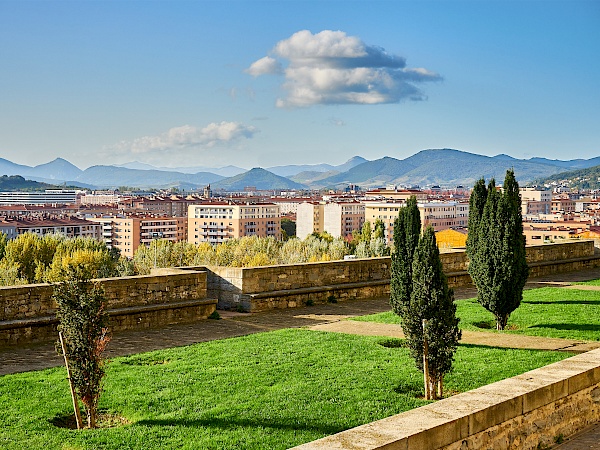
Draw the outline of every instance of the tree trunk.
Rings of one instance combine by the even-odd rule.
[[[424,375],[425,395],[425,400],[431,400],[433,396],[432,384],[429,372],[428,357],[428,343],[426,334],[427,320],[423,318],[422,322],[423,332],[423,371]]]
[[[442,399],[443,397],[443,376],[440,376],[440,377],[437,382],[437,397],[438,399]]]

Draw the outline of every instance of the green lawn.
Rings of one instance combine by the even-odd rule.
[[[596,280],[586,281],[574,283],[571,284],[582,285],[587,285],[596,286],[600,286],[600,279],[598,279]]]
[[[114,428],[78,431],[59,428],[52,424],[53,419],[71,413],[71,403],[64,367],[0,377],[0,449],[161,449],[168,448],[205,449],[283,449],[423,405],[422,394],[422,374],[415,369],[406,349],[383,347],[379,338],[289,329],[114,359],[107,367],[106,389],[101,399],[100,408],[125,417],[131,424]],[[456,356],[455,370],[447,377],[446,388],[452,392],[465,391],[554,362],[570,356],[564,353],[460,346]]]
[[[578,339],[596,341],[600,340],[600,291],[592,291],[557,288],[541,288],[524,291],[523,300],[519,308],[511,314],[506,332],[511,333],[558,338]],[[478,331],[495,331],[495,322],[492,314],[485,310],[475,299],[457,300],[457,314],[461,320],[459,325],[462,329]],[[399,323],[399,317],[390,312],[358,317],[354,320],[370,321],[385,323]]]

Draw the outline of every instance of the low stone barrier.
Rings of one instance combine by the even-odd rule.
[[[391,257],[376,258],[248,268],[222,267],[208,266],[208,295],[219,299],[218,309],[242,309],[246,311],[259,311],[278,308],[298,307],[313,304],[357,298],[365,298],[389,295]],[[600,266],[600,255],[595,254],[593,241],[578,241],[558,244],[548,244],[526,247],[526,253],[531,277],[537,277],[556,273],[580,270]],[[472,285],[472,281],[467,271],[468,259],[464,250],[448,250],[441,254],[442,265],[447,276],[450,288]]]
[[[446,450],[515,449],[525,450],[547,448],[562,438],[570,436],[600,420],[600,350],[595,350],[507,379],[400,414],[355,428],[296,447],[297,450],[335,450],[350,449],[373,450],[397,450],[440,449]]]
[[[205,318],[216,310],[217,299],[206,299],[207,289],[207,271],[185,271],[169,269],[152,275],[101,279],[95,281],[102,283],[107,299],[107,309],[110,316],[110,327],[112,331],[117,331],[191,322]],[[53,285],[49,284],[30,285],[6,287],[0,288],[0,347],[15,344],[47,341],[55,337],[57,324],[56,313],[57,306],[52,300]]]

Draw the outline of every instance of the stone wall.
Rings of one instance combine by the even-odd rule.
[[[107,298],[107,308],[111,318],[111,327],[113,331],[188,322],[208,317],[216,308],[216,300],[207,300],[207,275],[205,271],[184,271],[170,270],[167,273],[143,276],[100,279]],[[55,317],[57,305],[52,301],[52,284],[38,284],[0,288],[0,346],[18,343],[43,341],[56,336],[57,321]]]
[[[296,447],[297,450],[323,450],[360,449],[364,450],[389,449],[439,449],[448,450],[511,449],[530,450],[550,447],[561,437],[568,437],[600,420],[600,350],[594,350],[524,374],[441,400],[413,410],[355,428]]]
[[[389,284],[391,260],[389,257],[249,268],[208,267],[208,291],[210,297],[219,298],[219,309],[242,309],[246,311],[258,311],[279,308],[295,307],[338,300],[384,296],[389,294]],[[527,247],[527,257],[532,277],[577,270],[600,266],[600,256],[594,254],[594,245],[592,241],[578,241],[566,243],[534,246]],[[467,272],[468,260],[465,250],[450,250],[441,253],[442,265],[447,276],[450,287],[467,286],[473,284]]]

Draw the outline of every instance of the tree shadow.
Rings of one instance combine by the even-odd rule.
[[[545,328],[561,330],[587,331],[596,332],[600,332],[600,325],[586,324],[575,324],[558,323],[554,324],[543,324],[533,325],[529,327],[530,329],[541,328]]]
[[[243,419],[231,417],[231,418],[179,419],[153,419],[137,421],[135,425],[152,427],[153,426],[178,426],[194,428],[216,428],[225,430],[242,427],[253,428],[268,428],[284,430],[297,430],[318,432],[327,435],[334,434],[343,431],[348,428],[337,425],[329,425],[325,423],[303,423],[295,418],[290,418],[287,420],[265,419]]]
[[[523,300],[522,302],[523,304],[544,305],[556,305],[563,304],[567,305],[571,304],[592,305],[600,305],[600,300],[570,300],[548,301],[539,301]]]

